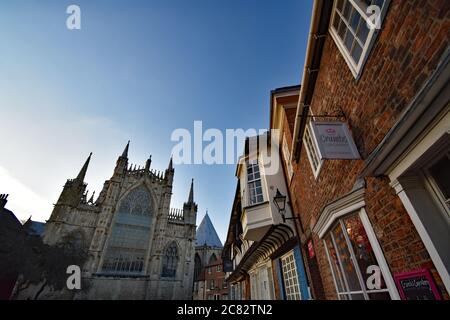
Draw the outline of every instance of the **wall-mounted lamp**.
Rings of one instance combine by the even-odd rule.
[[[286,207],[286,202],[287,196],[283,195],[279,190],[277,187],[277,191],[275,196],[273,199],[274,202],[278,210],[282,217],[283,221],[283,223],[286,223],[286,220],[295,220],[299,219],[298,217],[294,217],[288,218],[285,217]]]

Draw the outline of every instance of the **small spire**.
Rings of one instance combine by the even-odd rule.
[[[130,140],[129,140],[123,152],[122,157],[124,158],[128,158],[128,154],[130,142]]]
[[[89,201],[87,202],[90,203],[94,203],[94,201],[95,191],[94,191]]]
[[[145,172],[146,171],[148,172],[150,169],[151,164],[152,160],[151,157],[152,159],[152,155],[150,155],[146,162],[145,168]]]
[[[188,202],[190,204],[194,203],[194,179],[192,179],[191,184],[189,195]]]
[[[169,164],[168,170],[173,170],[173,156],[171,156]]]
[[[92,151],[83,166],[76,179],[82,182],[84,181],[87,171],[92,155]]]

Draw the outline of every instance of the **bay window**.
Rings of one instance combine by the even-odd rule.
[[[257,161],[251,161],[247,163],[247,179],[249,194],[249,199],[250,205],[257,204],[263,202],[263,195],[259,164]]]

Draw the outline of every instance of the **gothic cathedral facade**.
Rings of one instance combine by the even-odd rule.
[[[122,155],[118,158],[113,176],[105,182],[101,192],[95,202],[93,195],[88,201],[84,180],[91,156],[90,155],[76,179],[67,181],[48,222],[43,236],[46,243],[53,245],[67,241],[73,241],[88,250],[90,256],[82,269],[82,278],[90,284],[87,291],[72,292],[68,290],[63,292],[45,294],[42,298],[56,298],[55,294],[62,298],[81,299],[192,299],[196,228],[197,206],[193,198],[193,180],[188,198],[182,209],[174,209],[170,207],[174,174],[172,159],[164,173],[151,169],[151,158],[147,160],[144,168],[132,168],[128,163],[129,142]]]

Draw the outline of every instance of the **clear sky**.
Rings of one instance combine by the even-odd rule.
[[[181,127],[192,131],[194,120],[202,120],[204,129],[267,128],[269,124],[269,90],[300,83],[312,8],[312,0],[116,0],[17,0],[0,2],[0,193],[10,193],[8,207],[22,220],[32,215],[33,220],[44,221],[48,218],[66,180],[75,177],[90,152],[94,153],[86,179],[90,191],[100,191],[104,181],[112,175],[115,163],[128,140],[132,140],[129,156],[130,162],[143,165],[149,154],[153,155],[152,168],[163,170],[167,167],[174,143],[170,139],[172,131]],[[187,198],[191,178],[195,178],[195,199],[199,206],[198,224],[207,209],[222,241],[226,235],[236,182],[234,165],[180,165],[175,168],[173,207],[180,207]],[[81,7],[81,30],[67,30],[66,25],[66,9],[72,3]]]

